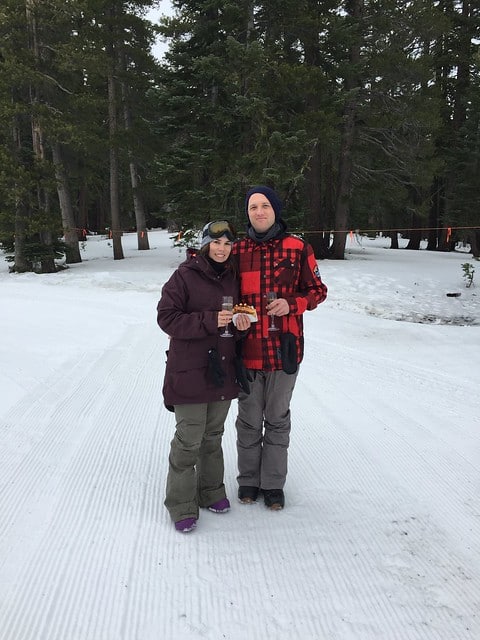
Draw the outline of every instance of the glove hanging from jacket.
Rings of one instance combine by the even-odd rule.
[[[239,339],[235,345],[236,355],[234,361],[235,370],[236,374],[236,380],[240,387],[246,394],[250,393],[250,383],[253,379],[244,365],[242,353],[243,349],[243,339]]]

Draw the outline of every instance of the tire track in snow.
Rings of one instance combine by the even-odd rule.
[[[475,627],[474,612],[478,610],[479,588],[478,572],[470,570],[468,553],[458,547],[433,518],[428,507],[404,491],[388,473],[384,474],[376,458],[365,453],[355,439],[344,433],[331,435],[328,429],[330,437],[320,436],[320,446],[324,450],[318,454],[319,480],[311,482],[311,474],[301,473],[302,462],[291,465],[292,473],[300,487],[310,487],[292,498],[308,510],[320,514],[325,524],[321,539],[328,552],[327,566],[333,567],[329,577],[332,589],[338,593],[334,601],[346,603],[342,618],[347,619],[358,612],[360,604],[366,620],[384,621],[385,637],[422,638],[454,638],[472,637],[467,632],[469,624]],[[405,616],[418,625],[409,632],[405,628]],[[425,620],[425,602],[431,611],[431,621]],[[380,627],[368,637],[383,637]],[[437,626],[437,633],[432,636],[432,624]],[[307,416],[302,416],[306,423],[313,427]],[[337,419],[333,428],[342,428]],[[449,612],[445,603],[453,603]],[[466,623],[460,627],[462,616]]]
[[[479,449],[478,440],[478,428],[471,424],[458,428],[458,417],[452,410],[452,406],[458,406],[455,396],[455,391],[450,384],[443,395],[445,401],[438,406],[430,406],[426,396],[425,405],[419,405],[416,400],[419,385],[425,385],[424,379],[414,377],[405,370],[400,377],[411,382],[404,384],[402,395],[397,392],[392,374],[394,365],[379,371],[376,377],[376,386],[374,390],[362,382],[362,374],[365,370],[365,360],[357,371],[351,363],[348,374],[352,382],[347,388],[344,377],[333,380],[331,375],[324,383],[328,386],[326,397],[335,396],[335,408],[341,404],[352,409],[351,419],[345,421],[345,428],[356,431],[353,410],[361,415],[368,424],[368,429],[361,429],[357,436],[374,448],[394,446],[384,453],[393,469],[396,464],[399,478],[403,469],[411,467],[411,473],[417,472],[416,488],[419,489],[419,479],[431,476],[437,483],[444,484],[447,492],[454,490],[461,479],[462,497],[474,502],[477,496],[476,485],[480,476],[480,459],[476,453]],[[376,413],[380,416],[391,414],[391,420],[387,423],[376,417]],[[478,508],[472,514],[478,523]],[[462,444],[464,439],[471,445],[470,449]],[[423,473],[425,465],[429,465],[429,473]],[[427,495],[436,494],[432,486],[432,491],[426,491]],[[443,432],[439,433],[438,425],[442,426]],[[480,416],[480,401],[473,399],[478,404]],[[372,380],[371,376],[367,376],[366,381]],[[307,386],[311,377],[307,376]]]
[[[464,459],[462,464],[470,464],[478,471],[480,467],[480,447],[476,425],[464,423],[461,416],[462,405],[477,408],[477,421],[480,427],[480,398],[477,392],[479,381],[469,375],[460,381],[444,372],[421,367],[417,364],[399,363],[383,357],[384,367],[379,367],[379,354],[372,359],[365,350],[340,347],[337,343],[333,348],[331,344],[314,347],[313,352],[315,362],[321,363],[310,368],[309,373],[311,380],[320,377],[321,385],[329,385],[335,394],[342,390],[341,408],[351,410],[362,407],[363,397],[368,398],[368,407],[364,407],[367,413],[384,415],[384,409],[395,418],[394,411],[400,416],[401,433],[407,436],[412,424],[415,441],[430,445],[433,441],[450,452],[452,448]],[[344,363],[326,377],[322,370],[322,363],[329,360]],[[374,390],[368,388],[358,393],[358,388],[373,378],[376,382]],[[435,389],[435,401],[430,401],[432,390]],[[345,390],[345,380],[350,380],[349,386]],[[313,396],[318,391],[310,385]],[[332,373],[339,376],[332,381]],[[416,401],[422,393],[422,402]],[[340,372],[345,372],[345,377],[340,377]]]
[[[478,467],[452,448],[449,441],[435,436],[435,430],[417,418],[418,406],[393,394],[392,374],[395,364],[389,363],[383,370],[371,365],[377,374],[375,388],[368,388],[373,377],[364,373],[370,364],[363,353],[359,362],[348,353],[348,363],[341,378],[342,367],[328,368],[328,358],[347,359],[337,344],[335,354],[328,346],[319,350],[303,365],[299,383],[321,400],[317,416],[308,415],[294,399],[292,404],[294,420],[291,473],[301,487],[308,486],[313,470],[296,458],[295,451],[318,449],[318,471],[311,491],[302,491],[293,500],[314,501],[314,507],[324,510],[337,535],[346,534],[334,567],[344,565],[340,575],[350,576],[353,592],[374,596],[376,583],[387,580],[392,597],[381,617],[390,622],[384,632],[389,639],[396,637],[396,629],[403,628],[400,638],[471,638],[473,629],[480,630],[475,614],[480,603],[480,580],[471,564],[473,558],[478,558],[480,529],[478,489],[480,475]],[[380,396],[387,390],[393,424],[385,424],[375,417],[375,407],[379,407],[379,416],[388,415]],[[402,625],[406,606],[412,618],[411,630]],[[328,375],[318,374],[319,362],[327,363]],[[413,397],[417,396],[417,379],[415,366],[412,384]],[[432,612],[432,620],[424,620],[425,601]],[[447,400],[438,410],[440,416],[451,400]],[[378,619],[371,609],[365,618]],[[442,501],[432,503],[432,498],[439,493]],[[314,382],[319,381],[323,389],[320,394]],[[424,443],[423,450],[416,450],[416,443]],[[429,424],[436,424],[434,412]]]
[[[88,419],[89,409],[103,393],[108,382],[106,376],[96,378],[97,387],[91,389],[91,396],[82,396],[81,391],[84,381],[94,374],[96,366],[83,357],[74,368],[73,375],[79,377],[80,381],[70,386],[70,380],[59,374],[54,381],[49,381],[46,390],[44,381],[10,410],[2,430],[2,480],[0,497],[2,501],[2,510],[8,515],[0,524],[0,539],[11,520],[15,520],[16,514],[22,511],[23,501],[31,500],[36,491],[40,491],[53,475],[60,473],[68,466],[71,452],[75,450],[85,431],[85,427],[79,423],[75,416],[64,415],[72,403],[77,403],[78,415]],[[112,361],[112,368],[118,367],[118,361]],[[122,354],[117,353],[119,360]]]
[[[140,527],[152,542],[158,515],[158,482],[152,479],[154,461],[166,458],[156,450],[163,445],[163,433],[157,426],[161,394],[161,370],[164,352],[150,347],[152,336],[142,327],[136,331],[130,327],[123,338],[126,345],[111,349],[99,359],[87,374],[78,375],[70,395],[57,408],[58,417],[44,430],[43,439],[29,453],[29,458],[48,458],[53,468],[56,463],[63,467],[63,474],[32,476],[29,483],[37,485],[37,496],[54,495],[48,520],[33,509],[29,518],[35,528],[43,521],[44,537],[35,535],[28,563],[21,563],[20,556],[26,552],[20,549],[11,557],[10,570],[12,577],[23,565],[23,574],[18,582],[21,587],[12,593],[9,615],[3,614],[5,638],[100,638],[107,628],[112,637],[121,637],[122,614],[128,594],[128,577],[132,572],[131,555],[136,553]],[[83,432],[68,460],[61,460],[64,453],[57,445],[57,430],[69,423]],[[28,412],[28,420],[40,418],[45,394],[40,393],[38,399],[32,398],[32,409]],[[29,491],[24,481],[10,497],[13,504],[17,494],[24,498],[23,511]],[[152,522],[144,531],[144,517]],[[58,382],[60,394],[65,380]],[[105,587],[110,584],[117,586],[114,590]],[[154,335],[158,343],[158,329]],[[132,344],[132,333],[137,344]]]
[[[378,443],[384,425],[376,423],[371,437],[357,426],[370,422],[374,391],[355,381],[364,365],[334,370],[318,392],[318,354],[312,348],[303,367],[294,396],[292,441],[286,511],[272,514],[260,504],[245,508],[232,500],[232,512],[220,516],[202,511],[196,534],[179,539],[163,507],[165,472],[174,419],[160,407],[164,352],[158,345],[159,332],[143,326],[130,328],[121,343],[102,354],[89,374],[73,370],[47,392],[51,407],[35,398],[41,437],[31,445],[49,461],[40,465],[39,484],[16,477],[31,492],[4,533],[11,556],[3,569],[0,597],[1,640],[154,640],[187,636],[212,640],[291,640],[295,638],[342,640],[473,640],[480,632],[472,611],[477,611],[478,574],[465,572],[465,553],[451,541],[449,521],[444,532],[426,505],[386,462],[398,450],[407,457],[408,444],[397,429]],[[225,428],[226,485],[231,498],[235,493],[235,402]],[[305,411],[296,400],[308,389],[319,400],[317,416]],[[58,410],[57,430],[69,424],[68,446],[62,444],[49,422]],[[28,525],[32,538],[14,540],[15,531],[24,534]],[[389,376],[380,369],[378,387]],[[103,390],[89,403],[94,386]],[[402,474],[412,477],[412,460]],[[36,504],[49,506],[45,515]],[[67,383],[71,396],[62,396]],[[429,426],[418,420],[415,429]],[[388,391],[395,403],[394,386]]]

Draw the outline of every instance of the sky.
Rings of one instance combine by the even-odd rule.
[[[151,251],[137,252],[135,233],[122,236],[126,259],[113,261],[111,242],[103,236],[90,236],[82,249],[83,262],[53,275],[9,274],[7,263],[0,259],[0,362],[0,640],[266,640],[478,640],[480,634],[480,340],[479,267],[466,251],[446,253],[389,249],[386,238],[349,237],[345,261],[319,261],[320,272],[330,291],[326,302],[305,315],[306,352],[292,400],[292,428],[285,510],[271,513],[262,503],[243,505],[236,500],[235,400],[228,415],[224,439],[225,483],[233,508],[223,515],[202,510],[196,530],[186,535],[176,532],[163,504],[169,447],[175,428],[173,415],[164,409],[161,395],[167,338],[156,324],[156,306],[163,284],[185,256],[164,230],[149,232]],[[476,266],[473,285],[467,289],[461,264]]]
[[[160,0],[158,8],[150,10],[147,14],[147,18],[155,24],[164,14],[169,16],[173,15],[173,8],[170,1],[166,0]],[[152,52],[156,58],[161,59],[168,47],[166,43],[159,37],[155,45],[152,50]]]

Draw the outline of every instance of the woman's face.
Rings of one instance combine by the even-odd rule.
[[[226,261],[230,255],[232,248],[232,243],[225,235],[217,239],[213,239],[209,244],[209,258],[217,262],[222,263]]]

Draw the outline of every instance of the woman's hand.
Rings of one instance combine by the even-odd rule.
[[[222,310],[218,312],[217,326],[220,328],[223,328],[227,326],[232,320],[233,315],[232,311]]]
[[[248,314],[242,313],[238,313],[236,319],[236,328],[241,331],[244,331],[249,329],[251,325],[251,320]]]

